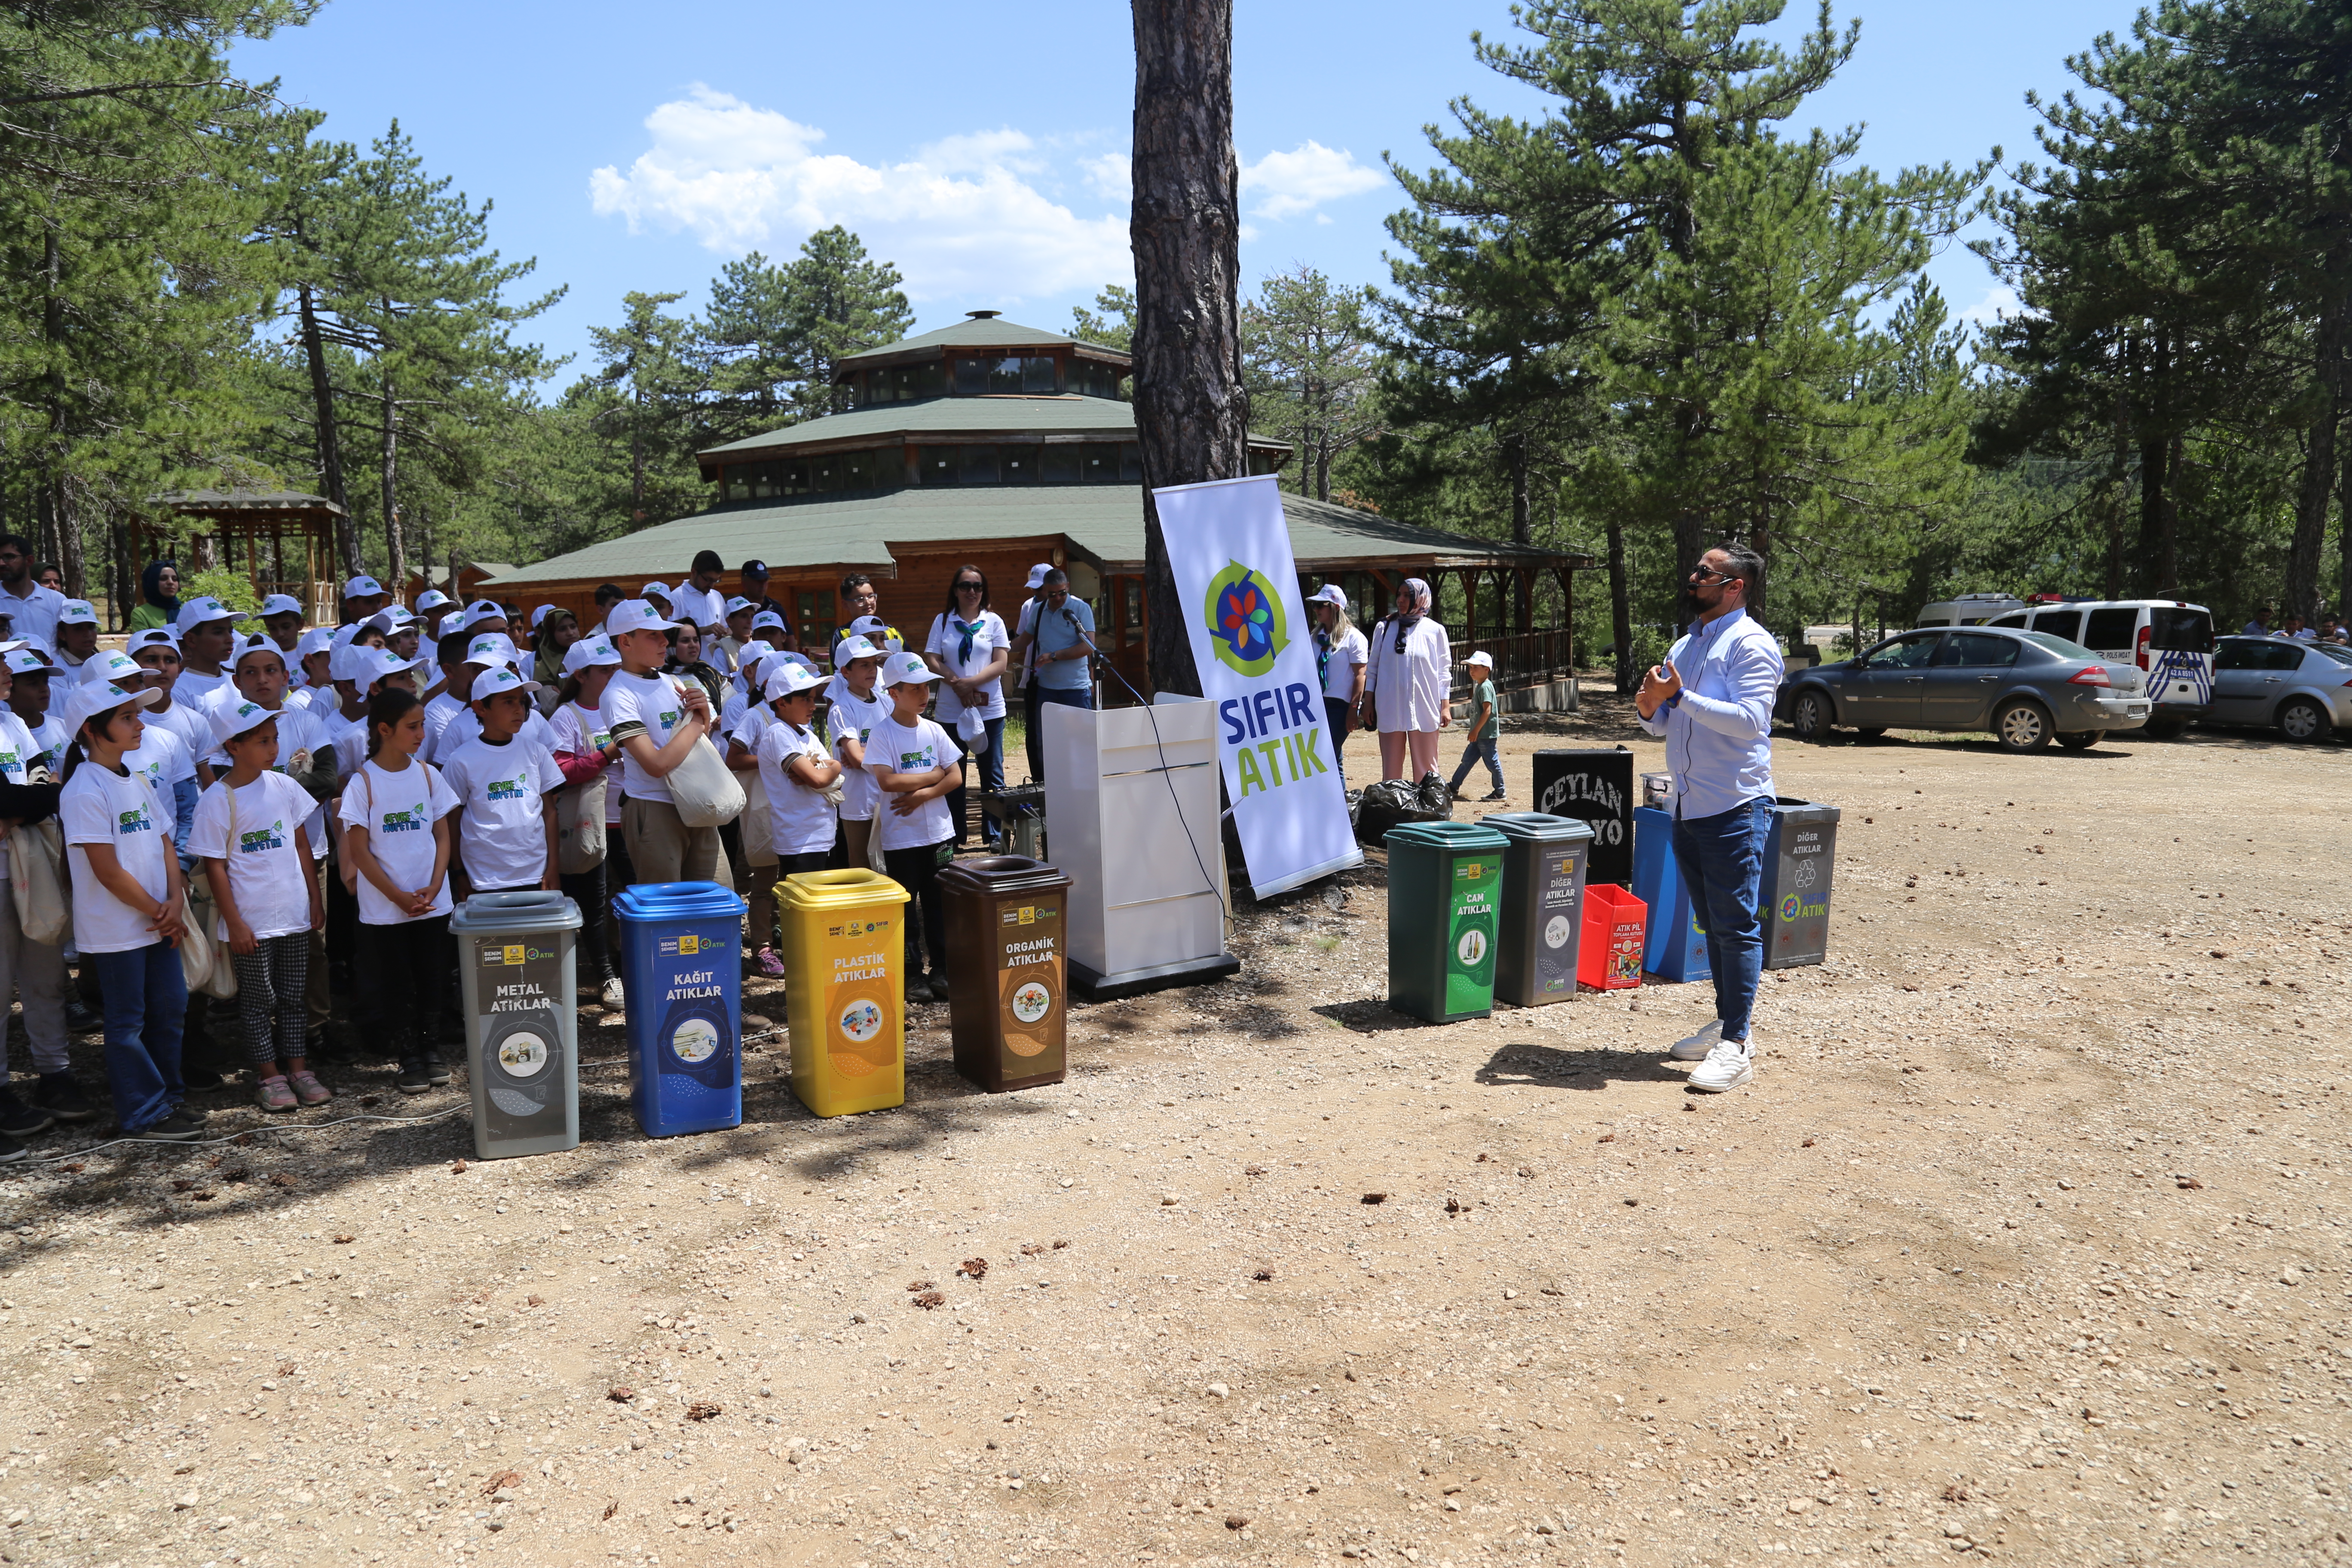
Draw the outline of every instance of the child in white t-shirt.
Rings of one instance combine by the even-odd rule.
[[[188,995],[176,947],[185,932],[181,870],[168,836],[169,816],[145,778],[125,766],[123,758],[146,734],[137,710],[157,700],[150,691],[127,692],[107,680],[79,684],[67,700],[67,718],[73,738],[63,759],[67,778],[58,801],[71,879],[74,941],[84,963],[96,969],[104,1007],[107,1075],[118,1121],[127,1137],[184,1142],[202,1135],[203,1114],[184,1108],[179,1055]]]
[[[879,685],[883,651],[862,636],[846,638],[835,647],[835,674],[824,692],[830,703],[826,724],[829,750],[844,766],[843,800],[840,809],[842,865],[863,868],[869,865],[870,840],[880,795],[866,765],[864,743],[875,727],[891,717],[891,700]]]
[[[755,773],[772,860],[751,876],[750,927],[761,947],[754,960],[763,973],[781,974],[784,967],[773,950],[774,913],[773,887],[783,877],[827,868],[839,829],[834,787],[844,771],[814,728],[814,706],[821,679],[812,669],[792,660],[770,659],[761,702],[749,710],[730,740],[730,765]]]
[[[471,703],[480,733],[459,745],[441,764],[445,779],[458,800],[458,858],[467,893],[558,889],[556,799],[564,781],[551,752],[518,739],[528,719],[538,719],[530,698],[539,684],[501,665],[479,675],[473,683]]]
[[[960,777],[958,747],[942,728],[921,714],[939,677],[918,654],[900,652],[884,660],[882,676],[894,708],[891,717],[876,726],[865,741],[866,769],[874,778],[883,804],[874,826],[887,874],[908,890],[910,906],[904,921],[908,1001],[948,998],[944,945],[944,913],[935,879],[938,870],[953,857],[953,833],[944,799]],[[928,949],[931,973],[926,983],[921,954]],[[923,942],[918,945],[918,909]]]
[[[217,937],[227,943],[237,979],[236,1004],[257,1080],[256,1102],[271,1112],[322,1104],[332,1097],[308,1063],[306,997],[311,932],[324,923],[323,898],[314,869],[308,823],[316,805],[302,785],[277,769],[282,724],[295,718],[243,700],[224,706],[215,718],[215,737],[227,763],[226,774],[200,798],[188,844],[209,882],[218,914]]]
[[[354,958],[360,1015],[371,1046],[401,1061],[395,1087],[407,1093],[420,1093],[451,1077],[430,1045],[427,1032],[448,966],[450,828],[447,817],[460,804],[438,773],[415,756],[425,738],[422,705],[412,691],[380,689],[368,706],[368,757],[343,784],[339,818],[345,831],[344,853],[355,882],[359,923]]]
[[[579,975],[606,1008],[618,1011],[625,1005],[625,987],[614,971],[605,932],[610,858],[619,838],[621,787],[615,765],[620,749],[603,722],[600,708],[604,689],[620,665],[619,654],[601,634],[592,634],[572,644],[563,658],[564,675],[555,709],[547,720],[555,736],[553,760],[564,778],[566,790],[578,796],[579,832],[585,836],[601,816],[604,849],[600,855],[572,855],[575,866],[587,859],[584,870],[564,871],[560,864],[565,849],[559,820],[559,887],[582,910],[583,924],[577,949]]]

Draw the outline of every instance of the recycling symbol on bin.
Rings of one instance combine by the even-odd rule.
[[[1791,880],[1798,889],[1811,889],[1819,878],[1818,863],[1811,859],[1800,863],[1793,871]]]

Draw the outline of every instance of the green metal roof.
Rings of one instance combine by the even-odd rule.
[[[700,549],[715,550],[726,562],[763,559],[779,577],[802,570],[845,566],[895,573],[898,548],[918,552],[923,545],[1059,535],[1078,554],[1108,571],[1140,572],[1145,553],[1141,486],[1130,484],[908,489],[840,499],[725,506],[555,557],[489,580],[501,592],[537,584],[583,580],[612,581],[626,585],[677,575]],[[1284,492],[1281,498],[1297,563],[1306,570],[1355,569],[1385,563],[1448,566],[1513,562],[1550,565],[1563,553],[1430,529]]]
[[[953,348],[1052,347],[1078,344],[1126,363],[1131,356],[1112,347],[1047,330],[1025,326],[992,317],[968,319],[941,329],[844,357],[836,362],[837,367],[847,368],[903,354]]]
[[[919,402],[882,404],[818,418],[700,451],[697,458],[707,465],[715,458],[770,452],[785,453],[807,446],[864,440],[879,444],[897,435],[915,440],[989,440],[1013,435],[1037,437],[1058,434],[1108,439],[1132,439],[1136,429],[1133,405],[1120,401],[1074,395],[939,396]],[[1253,443],[1273,447],[1281,443],[1253,436]]]

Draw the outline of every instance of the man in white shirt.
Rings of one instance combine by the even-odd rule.
[[[726,616],[724,596],[716,590],[723,571],[721,559],[715,551],[706,550],[697,552],[689,574],[672,595],[672,618],[696,626],[701,632],[707,647],[724,632]]]
[[[0,615],[8,617],[13,638],[35,637],[46,647],[55,647],[58,618],[66,602],[64,595],[39,584],[34,574],[33,546],[22,535],[0,533]]]

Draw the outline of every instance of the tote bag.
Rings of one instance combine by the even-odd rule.
[[[606,855],[605,805],[607,779],[601,777],[564,789],[557,795],[558,869],[563,875],[577,875],[594,869]]]
[[[773,842],[773,825],[764,780],[757,771],[751,771],[739,774],[746,802],[740,819],[742,846],[747,863],[753,866],[770,866],[778,862]]]
[[[699,738],[664,782],[683,825],[690,828],[716,827],[739,817],[746,807],[745,787],[706,735]]]
[[[61,944],[70,931],[70,906],[67,900],[61,867],[61,829],[53,818],[13,830],[8,836],[12,896],[20,930],[26,938],[50,947]]]

